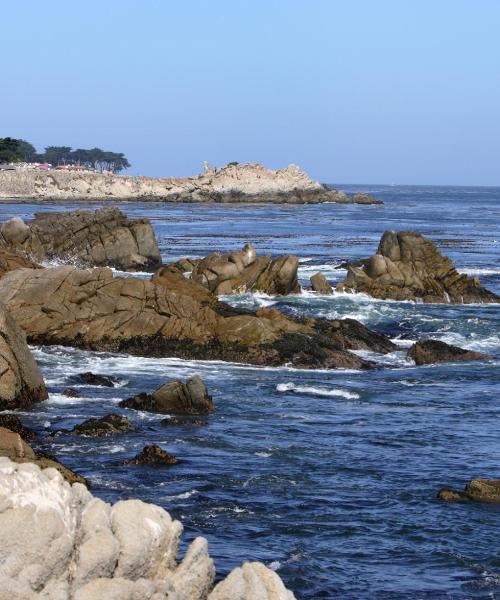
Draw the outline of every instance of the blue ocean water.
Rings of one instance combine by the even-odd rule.
[[[473,504],[444,505],[436,499],[437,489],[448,484],[460,488],[472,477],[500,478],[500,305],[449,306],[377,301],[362,295],[323,297],[308,293],[282,298],[246,295],[227,299],[239,306],[273,306],[296,315],[355,318],[397,340],[402,349],[386,357],[374,356],[383,367],[375,372],[337,371],[303,371],[286,368],[261,368],[223,363],[143,358],[57,347],[33,349],[51,391],[50,399],[23,417],[41,433],[46,449],[91,480],[94,493],[107,500],[136,497],[162,505],[185,524],[185,542],[200,534],[206,537],[220,577],[245,560],[259,560],[274,568],[300,599],[453,599],[500,598],[500,506]],[[318,270],[334,282],[346,274],[336,267],[344,260],[372,255],[384,230],[413,229],[430,237],[466,273],[477,275],[485,286],[500,294],[500,188],[337,186],[348,191],[365,190],[386,201],[383,206],[315,205],[311,206],[115,203],[132,217],[148,216],[154,225],[165,261],[202,256],[213,250],[233,250],[251,240],[260,252],[298,254],[303,285]],[[119,400],[153,388],[174,377],[184,378],[194,373],[201,374],[215,400],[216,410],[205,427],[162,427],[161,416],[117,408]],[[415,339],[431,337],[491,354],[491,362],[416,367],[405,358],[405,350]],[[43,438],[48,431],[71,426],[91,416],[101,416],[111,411],[128,415],[137,427],[134,433],[101,440],[70,437]],[[179,464],[168,469],[122,466],[120,462],[138,452],[147,443],[158,443],[179,458]],[[113,389],[79,385],[83,398],[67,398],[60,391],[72,383],[72,374],[89,370],[115,376],[121,385]],[[82,203],[62,205],[0,204],[0,221],[15,215],[30,218],[35,211],[83,208]]]

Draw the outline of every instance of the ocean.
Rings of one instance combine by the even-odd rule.
[[[321,296],[305,291],[299,295],[280,298],[249,294],[225,298],[234,305],[248,307],[272,306],[291,314],[355,319],[395,340],[402,349],[386,356],[372,356],[382,368],[368,372],[262,368],[218,362],[145,358],[56,347],[32,348],[50,389],[50,400],[19,416],[40,434],[43,447],[90,480],[93,493],[109,502],[132,497],[161,505],[184,524],[183,546],[199,534],[206,537],[220,578],[245,560],[258,560],[275,569],[299,599],[500,599],[500,506],[469,503],[445,505],[435,498],[441,486],[463,487],[470,478],[500,478],[500,305],[439,305],[375,300],[361,294]],[[111,202],[132,217],[150,217],[157,234],[164,262],[240,248],[247,240],[261,253],[299,255],[302,285],[318,270],[334,283],[346,275],[341,262],[373,255],[384,230],[416,230],[431,238],[462,272],[479,276],[484,286],[500,294],[500,187],[337,186],[347,191],[366,191],[385,201],[383,206],[335,205],[215,205]],[[217,408],[202,427],[160,425],[162,416],[117,408],[120,400],[194,373],[203,377]],[[406,358],[406,350],[416,339],[433,338],[492,355],[492,361],[417,367]],[[47,433],[111,412],[128,415],[136,429],[131,433],[103,439],[69,437],[47,438]],[[166,469],[120,464],[150,443],[157,443],[180,459],[178,464]],[[0,221],[16,215],[28,219],[38,210],[67,210],[101,205],[69,202],[65,204],[0,204]],[[73,375],[85,371],[109,374],[120,382],[115,389],[74,384]],[[79,388],[82,398],[68,398],[60,392],[68,386]]]

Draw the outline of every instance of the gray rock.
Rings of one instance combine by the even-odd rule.
[[[279,576],[273,571],[265,566],[261,563],[253,562],[247,562],[241,567],[237,567],[222,581],[217,585],[209,596],[209,600],[294,600],[295,596],[291,591],[287,590]]]

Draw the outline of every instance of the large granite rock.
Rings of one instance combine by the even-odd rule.
[[[500,480],[476,479],[467,483],[463,491],[459,491],[448,488],[441,489],[438,494],[438,499],[448,502],[467,501],[471,501],[489,503],[500,503]]]
[[[213,600],[294,600],[296,596],[289,590],[287,590],[279,576],[273,571],[266,567],[261,563],[253,562],[249,562],[235,569],[222,581],[215,587],[208,599]]]
[[[433,242],[418,233],[407,231],[400,232],[386,231],[382,237],[376,254],[364,261],[361,266],[349,265],[347,277],[336,289],[343,291],[347,290],[366,293],[376,298],[400,300],[417,300],[436,303],[483,303],[500,302],[500,297],[481,286],[479,280],[457,272],[451,260],[441,254]]]
[[[26,408],[35,403],[46,399],[48,395],[43,379],[27,345],[25,334],[12,317],[4,305],[0,304],[0,410],[22,408]],[[36,270],[31,270],[28,272],[43,272]]]
[[[145,356],[173,356],[192,359],[218,359],[262,365],[279,365],[287,363],[303,368],[365,368],[373,365],[348,351],[358,349],[389,352],[397,347],[386,337],[372,332],[356,321],[331,321],[289,317],[274,309],[262,308],[255,312],[235,309],[221,302],[205,288],[186,278],[176,269],[166,270],[147,281],[136,278],[114,277],[109,269],[80,270],[70,265],[50,269],[12,271],[0,279],[0,296],[33,343],[67,345],[94,350],[124,352]]]
[[[0,243],[10,250],[24,253],[37,261],[56,259],[76,262],[82,266],[110,266],[125,270],[154,270],[162,263],[155,235],[148,219],[130,220],[117,208],[101,208],[93,212],[82,210],[72,212],[54,213],[49,212],[37,213],[32,221],[25,223],[17,217],[0,225]]]
[[[17,464],[6,458],[0,458],[0,600],[131,600],[258,600],[293,600],[294,596],[284,588],[278,576],[262,565],[252,563],[231,574],[212,591],[215,569],[204,538],[196,538],[189,546],[183,559],[179,563],[177,557],[182,525],[160,507],[137,500],[120,501],[112,505],[92,496],[86,488],[78,483],[69,486],[55,469],[41,470],[33,464]]]
[[[15,462],[20,464],[28,462],[36,464],[41,468],[48,468],[57,469],[68,482],[86,484],[85,479],[62,464],[53,457],[34,450],[30,446],[19,433],[0,426],[0,458],[5,457]],[[2,562],[0,558],[0,566]],[[0,599],[2,598],[0,591]]]
[[[131,398],[121,401],[119,406],[128,408],[165,414],[184,415],[193,415],[206,414],[213,411],[213,403],[212,398],[208,393],[205,385],[199,376],[196,375],[191,377],[184,383],[178,380],[173,381],[166,383],[161,386],[151,394],[143,393]]]
[[[167,178],[135,177],[107,174],[54,171],[44,172],[26,169],[0,172],[0,197],[44,198],[63,200],[114,199],[132,199],[189,202],[316,203],[321,202],[378,204],[382,202],[368,197],[349,196],[344,192],[331,189],[312,179],[296,165],[290,165],[286,168],[278,170],[269,169],[260,164],[245,164],[231,163],[215,170],[206,163],[203,175],[181,178]]]
[[[409,349],[407,356],[415,361],[416,365],[423,365],[448,362],[479,360],[485,360],[490,357],[482,353],[466,350],[456,346],[450,345],[438,340],[430,340],[418,341]]]
[[[298,261],[297,256],[284,256],[274,259],[269,255],[257,257],[255,249],[251,244],[246,244],[241,251],[226,253],[215,252],[194,264],[191,275],[191,279],[218,295],[256,291],[273,295],[282,295],[301,292],[297,277]]]

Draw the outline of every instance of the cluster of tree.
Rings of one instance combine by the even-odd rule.
[[[48,146],[43,153],[38,153],[33,145],[25,140],[7,137],[0,139],[0,163],[21,162],[32,162],[49,163],[54,166],[65,165],[80,165],[91,169],[95,169],[101,172],[105,170],[117,173],[131,166],[123,153],[104,151],[99,148],[85,149],[74,149],[64,146]]]

